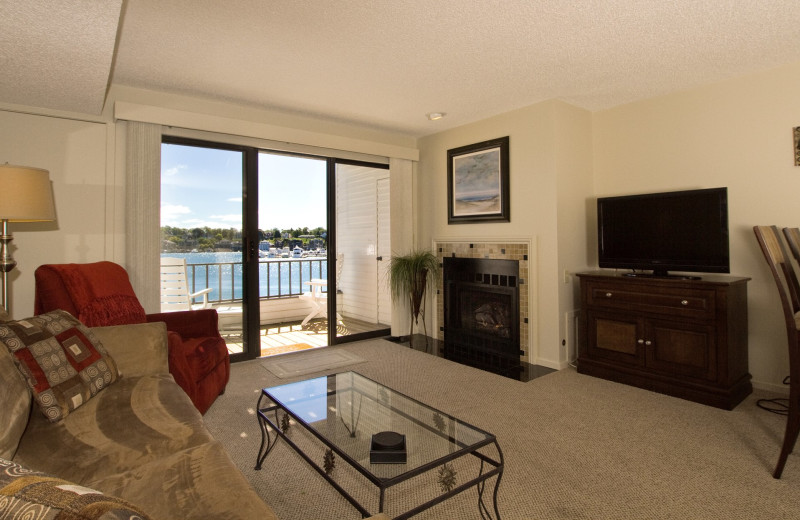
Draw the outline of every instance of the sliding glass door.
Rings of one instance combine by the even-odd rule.
[[[248,332],[243,329],[247,288],[245,272],[245,263],[247,259],[243,198],[243,183],[247,162],[247,153],[244,149],[217,144],[165,138],[162,147],[161,200],[161,244],[162,272],[161,277],[162,311],[207,308],[217,308],[220,331],[227,343],[229,352],[233,358],[248,358]],[[185,262],[186,286],[176,282],[174,269],[166,266],[176,260]],[[175,303],[181,296],[187,297],[185,307]]]
[[[258,156],[258,232],[261,236],[259,244],[260,315],[262,328],[263,354],[282,353],[294,345],[317,347],[329,344],[326,316],[327,304],[328,252],[327,163],[326,158],[285,154],[261,151]]]
[[[233,361],[323,346],[351,340],[389,334],[391,307],[386,271],[391,253],[389,237],[389,166],[314,156],[283,153],[176,137],[165,137],[162,144],[161,257],[185,260],[192,309],[206,305],[218,311],[220,331],[226,341]]]

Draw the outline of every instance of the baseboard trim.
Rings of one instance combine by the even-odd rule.
[[[788,397],[789,393],[789,385],[780,384],[768,383],[761,381],[752,380],[752,385],[754,389],[759,390],[773,392],[779,394],[784,395]]]

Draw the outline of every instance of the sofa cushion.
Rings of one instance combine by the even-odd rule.
[[[0,518],[10,518],[52,520],[62,519],[101,520],[145,520],[149,518],[142,510],[124,500],[104,494],[96,490],[76,485],[65,480],[49,476],[44,473],[30,470],[13,462],[0,458]]]
[[[114,361],[121,377],[134,377],[143,375],[162,374],[169,374],[167,335],[166,325],[162,322],[149,323],[103,327],[95,327],[91,329]]]
[[[87,485],[133,502],[147,505],[148,512],[155,517],[166,519],[239,520],[257,519],[262,520],[276,520],[276,515],[266,503],[261,499],[218,441],[210,441],[203,444],[173,453],[126,472],[87,482]]]
[[[28,422],[30,413],[32,399],[30,390],[24,379],[16,368],[12,355],[4,348],[0,346],[0,399],[0,448],[0,457],[8,459],[13,458],[22,435]]]
[[[40,469],[78,483],[91,486],[89,481],[136,468],[184,449],[209,442],[212,438],[204,426],[200,415],[184,391],[177,385],[169,373],[138,377],[124,377],[58,423],[51,423],[41,414],[33,413],[14,460],[29,467]]]
[[[57,422],[111,384],[115,382],[118,376],[116,365],[92,331],[66,312],[60,310],[21,320],[0,323],[0,340],[14,356],[16,365],[27,381],[41,410],[50,421]]]

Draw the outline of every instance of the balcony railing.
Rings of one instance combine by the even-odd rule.
[[[327,259],[318,258],[314,259],[270,259],[259,262],[259,298],[264,299],[274,299],[298,296],[309,290],[305,282],[315,278],[327,279]],[[210,286],[209,301],[213,303],[225,303],[243,300],[243,264],[239,262],[216,262],[214,263],[187,263],[187,274],[192,293]]]

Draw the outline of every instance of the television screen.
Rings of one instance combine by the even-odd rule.
[[[729,273],[729,246],[727,188],[708,189],[597,198],[599,264],[600,268],[610,268],[652,271],[656,276],[666,276],[669,271]]]

